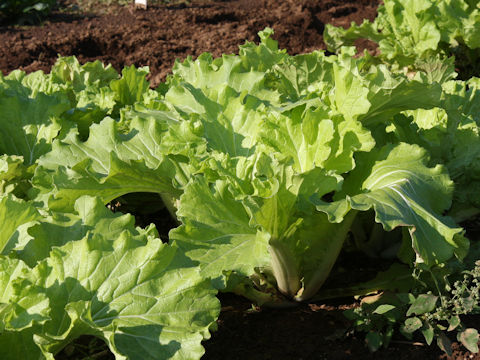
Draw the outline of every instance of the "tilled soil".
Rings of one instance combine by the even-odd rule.
[[[42,26],[28,27],[0,26],[0,70],[5,74],[18,68],[31,72],[39,69],[48,72],[58,56],[75,55],[82,62],[97,60],[110,63],[119,71],[126,65],[149,66],[152,86],[158,85],[170,71],[176,59],[184,59],[188,56],[195,57],[206,51],[218,57],[223,53],[236,53],[239,45],[246,41],[258,41],[257,32],[268,26],[273,28],[280,46],[292,54],[302,53],[325,48],[322,35],[326,22],[347,27],[352,20],[358,23],[365,19],[374,19],[379,0],[254,0],[196,1],[160,6],[151,6],[147,10],[137,9],[133,6],[96,6],[88,12],[79,10],[74,0],[61,0],[58,8]],[[293,309],[255,309],[247,300],[228,294],[221,294],[222,308],[217,330],[205,345],[206,351],[205,360],[237,360],[366,359],[447,359],[438,348],[424,346],[418,342],[395,338],[388,349],[383,349],[373,354],[368,352],[360,335],[346,335],[349,324],[341,313],[343,309],[353,306],[353,298],[322,304],[305,304]],[[80,354],[71,346],[56,357],[60,360],[85,359],[85,353]],[[453,359],[480,359],[455,343]],[[92,357],[103,360],[114,358],[103,346]],[[358,42],[357,48],[375,51],[369,42]],[[82,338],[77,343],[88,343],[92,339]],[[480,319],[471,317],[474,324]]]
[[[27,71],[40,70],[48,71],[59,54],[63,56],[75,55],[82,62],[98,59],[106,63],[110,63],[119,71],[126,65],[149,66],[151,71],[151,82],[154,87],[169,73],[176,59],[184,59],[189,55],[195,57],[204,52],[211,52],[215,57],[225,53],[237,53],[239,45],[247,41],[258,40],[257,33],[268,26],[275,30],[275,36],[281,47],[294,54],[325,48],[322,38],[325,23],[347,26],[353,21],[360,22],[365,18],[374,19],[379,0],[347,0],[343,1],[297,0],[232,0],[194,2],[190,4],[182,3],[165,6],[151,6],[146,11],[133,6],[113,7],[106,14],[56,11],[44,26],[19,28],[0,26],[0,41],[2,48],[0,59],[0,69],[4,74],[21,67]],[[72,0],[61,0],[72,9],[76,8]]]

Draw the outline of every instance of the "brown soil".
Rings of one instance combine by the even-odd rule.
[[[326,23],[348,26],[351,21],[361,22],[364,18],[373,19],[380,0],[236,0],[192,2],[150,7],[146,11],[129,6],[95,7],[88,13],[76,10],[75,0],[61,0],[59,9],[51,15],[44,25],[36,27],[22,27],[0,26],[0,41],[2,48],[0,55],[0,70],[5,74],[18,68],[31,72],[40,69],[48,72],[58,54],[65,56],[74,55],[82,62],[98,59],[120,70],[127,65],[150,66],[152,86],[155,86],[165,78],[177,58],[183,59],[190,55],[195,57],[207,50],[217,57],[224,53],[235,53],[244,40],[257,41],[257,32],[268,26],[275,30],[274,38],[292,54],[307,52],[317,49],[325,49],[321,34]],[[372,354],[368,352],[360,335],[344,335],[349,324],[342,314],[342,309],[353,306],[353,299],[321,304],[305,304],[293,309],[252,309],[251,302],[229,294],[221,294],[222,310],[218,324],[218,331],[214,332],[211,340],[205,342],[206,351],[205,360],[237,360],[274,359],[278,360],[325,359],[446,359],[439,349],[395,338],[389,348]],[[101,360],[112,359],[112,355],[102,346],[95,350],[91,338],[82,338],[77,343],[88,344],[96,353],[94,357]],[[85,353],[81,354],[71,346],[56,357],[61,360],[84,358]],[[456,343],[453,359],[480,359],[479,355],[472,355]],[[366,42],[360,42],[357,47],[375,50]],[[472,318],[474,323],[480,319]]]
[[[263,309],[257,312],[247,308],[247,303],[238,298],[223,295],[221,298],[223,307],[219,322],[219,329],[212,339],[205,343],[206,351],[204,359],[213,360],[221,359],[238,360],[289,359],[293,360],[308,359],[388,359],[415,359],[419,355],[423,356],[423,347],[395,344],[388,349],[373,354],[369,352],[360,338],[344,336],[350,323],[342,316],[342,310],[352,306],[337,303],[327,304],[308,304],[292,309]],[[431,349],[425,359],[438,359],[441,352]]]
[[[400,335],[395,336],[388,347],[371,354],[365,345],[364,335],[351,333],[349,323],[343,315],[343,311],[355,305],[347,298],[325,303],[304,304],[292,309],[254,309],[248,301],[230,294],[220,294],[222,309],[218,322],[219,327],[210,340],[204,343],[206,353],[202,360],[340,360],[346,359],[365,360],[440,360],[480,360],[480,355],[470,353],[458,343],[453,342],[453,353],[450,358],[435,345],[427,346],[421,338],[409,341]],[[478,328],[479,316],[472,316],[465,322],[466,326]]]
[[[233,0],[228,1],[208,1],[149,7],[147,11],[130,6],[113,8],[108,14],[56,11],[43,26],[26,28],[0,27],[0,41],[2,48],[0,59],[0,71],[7,73],[18,68],[30,71],[41,69],[48,72],[58,54],[65,56],[76,55],[81,62],[99,59],[106,63],[110,63],[119,71],[126,65],[149,66],[151,71],[151,82],[154,87],[169,73],[176,58],[183,59],[190,55],[195,57],[204,52],[211,52],[215,57],[225,53],[234,53],[238,51],[238,46],[246,41],[258,40],[257,32],[268,26],[273,28],[281,46],[293,54],[326,48],[321,39],[325,23],[348,26],[352,20],[359,22],[364,18],[374,19],[379,0],[322,1],[318,0]],[[72,0],[62,0],[64,5],[72,5]]]

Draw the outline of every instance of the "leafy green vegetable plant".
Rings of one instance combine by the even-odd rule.
[[[8,198],[1,210],[11,202],[16,202],[16,207],[9,206],[8,214],[25,225],[1,235],[7,240],[2,249],[10,249],[9,255],[2,255],[0,262],[2,270],[0,279],[2,327],[0,337],[2,359],[28,359],[51,358],[76,337],[83,335],[94,335],[104,340],[116,358],[141,359],[173,359],[198,358],[204,353],[199,341],[209,337],[209,328],[218,315],[219,305],[209,281],[201,277],[198,267],[175,249],[161,242],[153,226],[143,229],[135,228],[131,215],[112,214],[97,198],[82,197],[75,203],[75,212],[62,214],[55,212],[40,214],[31,204]]]
[[[113,98],[128,107],[119,112],[121,119],[107,118],[89,128],[90,135],[86,142],[75,128],[52,143],[52,150],[39,159],[30,195],[51,209],[70,211],[78,197],[94,193],[106,203],[129,192],[157,192],[178,209],[176,215],[182,224],[170,233],[170,242],[199,264],[204,276],[214,278],[217,288],[241,293],[263,303],[306,300],[314,295],[325,281],[340,251],[358,211],[375,210],[377,221],[387,230],[400,226],[408,226],[417,259],[431,266],[445,261],[453,256],[464,257],[467,245],[462,229],[441,214],[450,207],[452,184],[442,166],[428,167],[428,153],[418,146],[401,143],[383,143],[378,148],[371,130],[401,111],[432,107],[440,103],[441,88],[437,85],[392,74],[383,66],[366,68],[365,59],[355,59],[350,48],[337,57],[327,57],[320,52],[292,57],[280,50],[272,39],[270,29],[260,33],[262,41],[259,46],[248,43],[240,48],[240,55],[213,59],[208,54],[176,65],[161,95],[148,95],[143,88],[132,100]],[[112,80],[110,90],[130,93],[113,85],[118,80]],[[131,107],[132,102],[141,100],[145,103]],[[139,84],[134,80],[124,84]],[[409,96],[396,97],[404,92]]]
[[[283,306],[310,299],[323,287],[348,237],[362,247],[362,227],[381,233],[402,228],[394,237],[400,247],[397,257],[407,265],[401,271],[421,268],[428,272],[443,267],[453,259],[460,261],[469,254],[469,241],[455,220],[469,218],[477,209],[478,196],[471,188],[464,190],[455,185],[477,181],[464,170],[476,164],[477,106],[476,79],[467,83],[450,81],[446,73],[405,75],[367,57],[357,58],[353,48],[344,47],[333,57],[318,51],[292,57],[278,47],[269,28],[259,33],[261,42],[242,45],[238,54],[215,59],[209,54],[175,63],[172,75],[156,90],[149,89],[145,68],[126,67],[120,76],[115,70],[98,62],[80,65],[75,58],[60,58],[50,74],[14,72],[0,78],[0,216],[3,231],[0,235],[0,264],[5,272],[0,310],[3,320],[0,342],[27,343],[33,358],[51,358],[79,335],[93,335],[103,339],[118,359],[199,358],[203,352],[200,341],[207,338],[218,313],[217,290],[235,292],[265,305]],[[170,231],[168,244],[162,244],[154,227],[135,228],[132,217],[111,213],[104,205],[122,196],[138,192],[158,194],[180,226]],[[432,295],[416,293],[371,311],[382,319],[409,306],[407,332],[424,320],[434,307],[417,309],[422,302],[435,306]],[[392,289],[385,280],[395,269],[374,285],[375,291]],[[3,346],[5,359],[15,358],[20,350]],[[411,282],[402,282],[402,293],[413,293]],[[470,344],[476,335],[470,330],[461,337]],[[389,328],[382,341],[387,343],[393,324]]]
[[[459,67],[463,80],[479,74],[478,64],[480,43],[480,12],[477,1],[455,0],[444,0],[440,1],[428,0],[386,0],[378,9],[378,17],[372,22],[366,20],[360,25],[353,24],[347,29],[326,25],[324,38],[330,51],[338,51],[343,45],[352,45],[357,38],[364,38],[374,41],[379,47],[379,59],[394,66],[400,70],[405,67],[416,70],[445,66],[448,57],[455,56],[457,69]]]
[[[198,260],[207,275],[216,278],[229,269],[237,275],[259,278],[255,289],[270,293],[273,285],[288,299],[302,301],[314,295],[327,278],[358,211],[375,210],[377,220],[387,231],[399,225],[411,225],[411,239],[419,261],[432,265],[444,261],[454,255],[462,257],[467,249],[461,230],[450,220],[434,214],[440,214],[450,206],[451,183],[441,167],[433,169],[425,166],[428,161],[427,154],[420,148],[399,143],[375,147],[375,141],[370,130],[387,121],[396,113],[412,108],[432,108],[439,99],[438,87],[392,74],[383,66],[364,69],[365,59],[355,60],[348,48],[337,58],[317,53],[290,57],[278,50],[267,32],[262,32],[262,44],[255,48],[248,44],[241,49],[239,58],[213,59],[202,57],[193,63],[189,61],[175,68],[165,100],[167,105],[172,104],[182,117],[203,123],[203,136],[206,140],[208,167],[201,178],[186,186],[179,203],[178,215],[183,225],[171,232],[170,238],[192,258]],[[254,297],[258,295],[244,282],[239,286],[236,279],[227,288]],[[240,104],[222,97],[232,98],[234,91],[248,94]],[[412,97],[396,99],[393,94],[408,89]],[[230,86],[203,81],[222,77]],[[247,77],[257,76],[261,91],[254,81],[241,81]],[[261,69],[266,73],[260,77],[254,69]],[[415,90],[423,94],[413,100]],[[421,193],[423,198],[419,203],[415,195]],[[435,250],[424,247],[430,241]],[[238,262],[240,267],[227,268]],[[233,106],[236,110],[235,114],[228,109]],[[229,214],[227,223],[221,221]],[[255,59],[260,52],[262,59]]]
[[[174,248],[162,243],[152,224],[145,229],[135,228],[133,216],[111,213],[99,197],[78,197],[63,210],[47,206],[32,181],[42,156],[52,152],[52,141],[66,138],[73,130],[81,140],[92,136],[91,125],[101,121],[108,115],[115,117],[122,128],[122,113],[137,103],[147,103],[156,92],[149,90],[145,69],[125,68],[121,77],[114,69],[99,62],[80,65],[75,58],[60,58],[48,76],[39,71],[28,75],[18,70],[4,77],[0,75],[1,141],[1,174],[0,215],[2,227],[0,242],[1,291],[0,308],[1,319],[0,338],[2,359],[51,359],[67,345],[82,335],[93,335],[103,340],[117,359],[169,359],[200,358],[204,351],[200,343],[209,336],[209,329],[214,328],[219,309],[216,291],[191,260]]]
[[[440,103],[441,89],[438,85],[390,73],[385,66],[367,67],[364,59],[355,59],[352,49],[346,49],[337,57],[327,57],[321,52],[291,57],[272,40],[270,29],[260,33],[262,41],[259,46],[248,43],[240,48],[240,55],[213,59],[208,55],[176,65],[162,93],[150,93],[144,85],[144,76],[126,68],[122,80],[111,79],[108,70],[97,66],[91,79],[87,68],[78,66],[73,60],[63,61],[50,75],[53,85],[58,79],[73,91],[68,99],[79,102],[86,96],[91,103],[86,114],[96,114],[106,98],[111,100],[104,114],[111,115],[97,124],[94,116],[73,118],[66,122],[59,136],[38,160],[29,197],[56,211],[71,211],[77,198],[94,193],[105,203],[130,192],[153,192],[164,194],[182,225],[170,233],[170,242],[199,264],[204,276],[213,278],[218,289],[237,291],[261,302],[303,301],[314,295],[326,280],[358,212],[374,209],[378,221],[387,231],[401,225],[409,228],[417,260],[431,266],[455,256],[464,257],[467,248],[462,229],[441,214],[450,207],[452,184],[442,166],[428,167],[429,155],[415,144],[379,142],[372,131],[402,111],[432,108]],[[102,97],[88,97],[89,86],[103,86],[101,81],[110,82]],[[116,104],[126,107],[119,111]]]
[[[373,131],[377,143],[385,141],[395,143],[399,141],[418,145],[427,150],[430,156],[429,165],[444,164],[454,184],[453,202],[448,214],[458,222],[474,220],[480,212],[477,181],[478,143],[478,78],[472,76],[480,75],[478,67],[478,50],[479,14],[478,1],[429,1],[387,0],[380,6],[378,16],[374,22],[365,21],[360,25],[353,24],[348,30],[327,25],[325,32],[325,39],[331,51],[339,52],[342,45],[352,44],[357,38],[366,38],[378,44],[377,56],[365,55],[365,61],[370,67],[380,63],[386,64],[391,71],[405,74],[412,79],[441,84],[442,88],[441,102],[432,109],[421,109],[404,111],[394,116],[386,123],[378,126]],[[398,323],[403,322],[401,332],[408,336],[417,330],[422,332],[428,345],[435,338],[442,349],[448,353],[450,346],[445,331],[458,331],[457,339],[473,352],[477,352],[478,332],[474,329],[465,329],[458,315],[478,312],[477,280],[465,279],[455,282],[453,287],[443,280],[447,277],[454,277],[457,270],[450,268],[449,273],[445,274],[433,283],[425,284],[415,293],[385,294],[371,304],[364,303],[360,308],[349,314],[355,321],[358,329],[368,331],[367,342],[372,349],[387,345]],[[432,304],[421,311],[412,310],[413,304]],[[405,262],[411,256],[401,250],[399,257]],[[466,81],[452,80],[458,76]],[[415,269],[424,265],[417,263]]]

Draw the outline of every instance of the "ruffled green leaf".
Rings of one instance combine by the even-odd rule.
[[[373,207],[376,213],[376,221],[382,224],[387,231],[399,226],[408,226],[412,240],[412,245],[417,254],[417,260],[431,265],[443,262],[455,255],[461,258],[466,254],[468,247],[468,241],[463,238],[463,230],[457,227],[452,220],[441,216],[444,211],[449,208],[451,203],[452,183],[442,167],[427,168],[428,157],[426,151],[417,146],[401,144],[394,147],[389,146],[377,151],[372,151],[359,160],[364,166],[353,171],[345,182],[342,192],[335,195],[337,201],[333,203],[324,203],[318,198],[313,200],[318,210],[326,212],[332,220],[336,222],[341,221],[343,217],[351,208],[364,211]]]
[[[22,225],[41,219],[41,216],[36,208],[30,203],[18,199],[12,195],[7,195],[0,198],[0,222],[2,230],[0,233],[0,254],[6,254],[17,244],[19,235],[18,228]]]
[[[30,268],[21,261],[2,256],[0,258],[0,291],[3,295],[0,299],[0,355],[2,359],[10,360],[22,358],[28,360],[37,360],[41,358],[41,351],[32,340],[35,332],[41,331],[41,325],[50,319],[49,314],[50,314],[49,299],[41,290],[25,278],[31,270]]]
[[[226,183],[218,181],[212,188],[202,177],[198,177],[185,188],[185,192],[180,199],[180,204],[177,214],[183,225],[169,232],[170,240],[174,246],[179,248],[191,259],[199,262],[203,275],[214,278],[218,287],[224,287],[223,271],[235,271],[244,276],[250,276],[255,272],[255,268],[269,263],[267,245],[268,247],[269,234],[250,225],[250,218],[243,205],[235,200]]]
[[[35,98],[32,98],[16,94],[12,96],[0,96],[0,112],[2,115],[0,118],[0,152],[4,154],[23,156],[25,164],[30,165],[34,163],[41,155],[45,154],[51,150],[52,142],[59,133],[61,128],[60,121],[60,117],[70,106],[65,96],[61,97],[47,95],[43,93],[38,93]]]
[[[134,129],[129,135],[123,135],[119,133],[117,124],[111,119],[105,119],[101,124],[92,126],[92,134],[86,142],[82,142],[73,132],[64,142],[56,142],[52,151],[40,160],[40,166],[37,170],[33,182],[40,192],[50,197],[49,206],[54,209],[61,210],[67,210],[72,208],[75,200],[84,195],[93,195],[100,196],[106,203],[122,195],[132,192],[145,192],[168,193],[178,197],[180,193],[178,188],[186,182],[181,166],[186,160],[181,158],[173,160],[163,154],[162,137],[164,130],[162,124],[154,120],[147,120],[137,119],[133,125]]]
[[[99,199],[84,197],[76,202],[76,214],[63,214],[71,221],[57,219],[52,222],[49,216],[30,229],[22,251],[14,251],[18,256],[31,259],[36,247],[28,244],[39,242],[51,251],[45,258],[40,255],[34,268],[30,268],[19,260],[0,259],[0,265],[10,269],[0,279],[0,285],[6,289],[1,303],[12,303],[23,310],[15,312],[17,318],[9,317],[9,330],[0,334],[0,342],[24,339],[26,348],[33,350],[27,359],[40,359],[38,349],[49,359],[77,337],[84,335],[93,335],[103,339],[117,359],[198,359],[205,353],[200,342],[209,337],[209,330],[218,315],[219,303],[209,281],[202,277],[198,267],[174,248],[162,243],[152,229],[143,230],[134,228],[132,215],[110,214]],[[20,352],[13,349],[8,352],[8,360]],[[10,289],[20,292],[25,298],[20,300]],[[6,313],[4,306],[0,314]]]

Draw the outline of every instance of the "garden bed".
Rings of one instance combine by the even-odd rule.
[[[125,65],[150,66],[150,82],[154,87],[169,74],[176,58],[183,59],[190,55],[195,57],[204,52],[211,52],[214,56],[238,52],[238,46],[248,40],[258,40],[257,33],[268,26],[273,28],[280,47],[287,49],[291,55],[325,48],[322,38],[325,23],[346,26],[352,21],[360,21],[365,18],[372,19],[376,16],[376,11],[379,1],[366,0],[362,1],[294,1],[252,0],[224,1],[182,2],[161,6],[152,5],[147,11],[136,9],[133,5],[104,7],[100,4],[83,11],[76,6],[75,0],[61,0],[59,9],[52,14],[42,27],[0,27],[0,41],[3,45],[0,61],[0,69],[4,74],[19,68],[29,72],[41,69],[48,72],[59,54],[66,56],[74,55],[82,62],[97,60],[112,64],[119,72]]]
[[[58,55],[66,56],[75,55],[80,62],[98,60],[111,64],[119,71],[128,65],[150,66],[150,86],[155,87],[163,81],[171,70],[175,60],[210,52],[216,57],[226,53],[237,53],[239,45],[246,40],[259,42],[257,33],[266,27],[273,27],[280,48],[286,48],[289,54],[298,54],[326,48],[322,36],[325,24],[348,26],[352,20],[359,23],[364,19],[374,20],[379,1],[256,0],[184,2],[150,6],[147,11],[132,6],[107,6],[101,5],[79,8],[73,0],[60,1],[59,5],[42,26],[0,26],[0,40],[2,47],[0,58],[0,69],[5,75],[16,68],[30,72],[40,69],[49,72]],[[372,354],[366,348],[362,334],[352,334],[349,323],[341,312],[358,304],[352,297],[300,305],[289,309],[260,309],[244,298],[229,294],[220,294],[222,306],[217,331],[213,332],[212,338],[204,343],[206,353],[203,359],[215,360],[294,359],[447,359],[438,347],[425,345],[420,338],[409,341],[396,335],[387,349],[382,349]],[[347,254],[338,261],[332,275],[350,280],[368,280],[369,276],[384,268],[376,262]],[[104,360],[113,358],[106,348],[89,337],[83,337],[58,355],[57,360],[66,360],[94,358]],[[173,224],[166,211],[155,215],[161,236],[165,237]],[[480,359],[480,354],[471,354],[455,342],[452,359]],[[374,53],[376,49],[371,41],[356,42],[357,48]],[[139,224],[150,223],[150,216],[139,214],[136,219]],[[475,325],[480,319],[472,316],[466,320],[466,324]]]

